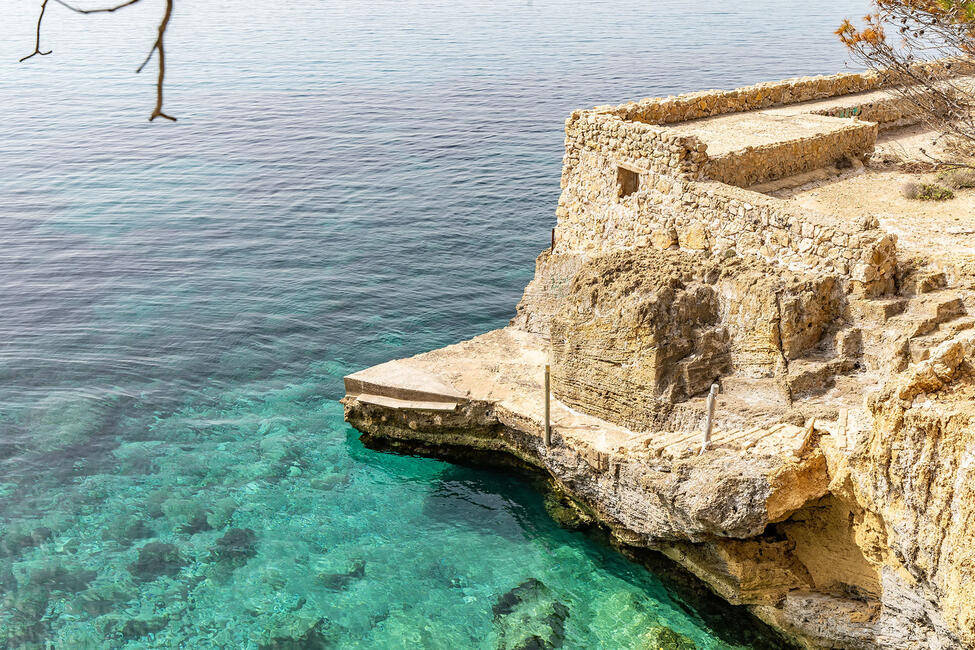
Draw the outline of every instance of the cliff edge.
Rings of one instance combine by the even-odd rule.
[[[501,454],[549,475],[564,494],[626,544],[658,550],[698,576],[728,602],[739,604],[802,645],[819,648],[975,648],[975,606],[968,597],[975,574],[969,522],[975,514],[973,420],[975,406],[975,277],[970,249],[946,239],[937,250],[926,250],[923,240],[898,248],[898,228],[909,227],[910,216],[811,208],[802,192],[824,192],[877,174],[902,175],[901,168],[872,161],[880,138],[890,143],[906,132],[916,141],[918,117],[911,104],[882,86],[879,76],[868,73],[797,79],[728,91],[713,91],[574,112],[566,124],[566,150],[553,247],[539,255],[534,276],[510,326],[446,348],[371,368],[346,377],[345,418],[376,446],[450,456],[484,452]],[[713,385],[719,388],[709,428],[707,396]],[[551,403],[546,407],[546,368],[551,368]]]

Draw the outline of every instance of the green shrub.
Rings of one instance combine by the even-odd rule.
[[[921,183],[920,190],[917,198],[920,200],[941,201],[948,200],[954,198],[954,194],[951,189],[945,187],[934,183]]]

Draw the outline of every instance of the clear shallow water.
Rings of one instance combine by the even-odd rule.
[[[284,647],[405,648],[514,647],[530,633],[564,641],[564,647],[639,648],[652,625],[668,625],[707,649],[770,644],[743,632],[739,614],[696,600],[588,536],[559,529],[546,515],[534,487],[509,475],[366,451],[342,420],[340,377],[359,368],[454,342],[506,323],[555,222],[564,118],[575,107],[842,69],[844,56],[830,32],[843,16],[863,14],[863,3],[836,0],[790,8],[769,0],[690,6],[682,2],[317,3],[178,3],[170,35],[167,110],[181,119],[177,125],[147,124],[153,80],[131,74],[149,44],[158,6],[133,7],[129,13],[85,18],[51,8],[44,39],[56,54],[16,65],[32,48],[33,6],[0,0],[0,455],[0,647]]]

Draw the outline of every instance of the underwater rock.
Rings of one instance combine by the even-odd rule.
[[[229,524],[236,509],[237,505],[234,499],[225,497],[216,501],[209,506],[206,518],[211,529],[221,529]]]
[[[175,530],[182,533],[186,532],[190,534],[208,529],[207,514],[203,506],[195,500],[179,498],[170,498],[161,503],[161,509]]]
[[[258,650],[323,650],[335,646],[329,637],[330,623],[323,617],[311,621],[311,625],[305,627],[309,620],[299,617],[292,620],[290,625],[285,629],[278,629],[268,632],[269,640],[258,645]]]
[[[651,629],[646,636],[645,650],[696,650],[697,646],[691,639],[686,636],[681,634],[666,626],[660,625]]]
[[[174,576],[179,572],[184,563],[176,546],[170,543],[156,542],[151,542],[140,548],[138,559],[134,562],[128,565],[128,569],[131,574],[142,581],[151,581],[163,575]]]
[[[84,590],[97,576],[97,571],[85,569],[69,569],[62,566],[53,566],[36,569],[30,574],[31,584],[40,588],[52,591],[58,591],[70,593],[74,593]]]
[[[216,560],[242,564],[256,554],[257,536],[255,532],[248,528],[232,528],[223,536],[217,540],[215,549],[211,552],[211,558]]]
[[[123,640],[128,641],[138,639],[159,631],[166,627],[169,621],[165,618],[154,618],[152,619],[129,619],[122,625],[119,632]]]
[[[495,617],[507,615],[511,613],[518,605],[527,599],[536,596],[538,592],[548,589],[540,580],[534,578],[530,578],[499,597],[495,604],[492,607],[492,611]]]
[[[30,535],[33,542],[38,545],[43,542],[51,538],[54,532],[50,528],[42,526],[32,530]]]
[[[11,458],[20,451],[20,446],[14,443],[8,442],[0,442],[0,460],[5,460]]]
[[[177,529],[179,533],[192,535],[201,532],[212,530],[206,514],[201,512],[193,516],[193,518],[183,524]]]
[[[349,567],[346,571],[338,572],[323,572],[318,574],[318,579],[326,588],[334,590],[345,589],[352,581],[362,578],[365,574],[365,562],[359,558],[351,562]]]
[[[11,533],[0,539],[0,557],[21,555],[25,551],[38,546],[52,536],[52,532],[50,528],[44,527],[40,527],[33,530],[28,534],[22,533]]]
[[[495,623],[498,629],[499,650],[535,650],[561,648],[565,640],[565,622],[569,615],[569,611],[565,604],[554,599],[549,588],[536,578],[530,578],[499,597],[492,607]]]
[[[138,519],[125,528],[124,533],[124,538],[129,541],[136,541],[142,539],[146,539],[155,536],[155,532],[143,519]]]
[[[325,474],[310,481],[310,485],[314,489],[322,491],[328,491],[340,486],[344,485],[348,482],[350,477],[347,472],[334,472]]]
[[[102,540],[113,540],[123,545],[130,545],[137,540],[150,538],[156,536],[156,532],[143,519],[132,516],[124,516],[114,519],[102,532]]]
[[[562,494],[551,491],[546,494],[543,502],[547,513],[560,527],[573,530],[591,527],[595,523],[595,519]]]
[[[544,639],[536,635],[532,635],[517,645],[512,647],[512,650],[545,650],[551,647]]]
[[[49,595],[44,589],[30,588],[19,592],[4,594],[0,601],[0,612],[6,614],[4,624],[0,627],[0,631],[5,632],[4,636],[0,636],[0,641],[6,642],[3,648],[38,647],[48,636],[48,628],[44,617],[49,604]]]

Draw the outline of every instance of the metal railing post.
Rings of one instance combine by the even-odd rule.
[[[716,397],[718,393],[718,384],[715,383],[711,386],[707,400],[707,415],[704,430],[704,437],[699,455],[703,455],[710,445],[711,436],[713,425],[713,419],[715,407]]]
[[[547,447],[551,445],[550,405],[550,366],[546,364],[544,381],[545,387],[545,403],[544,442]]]

